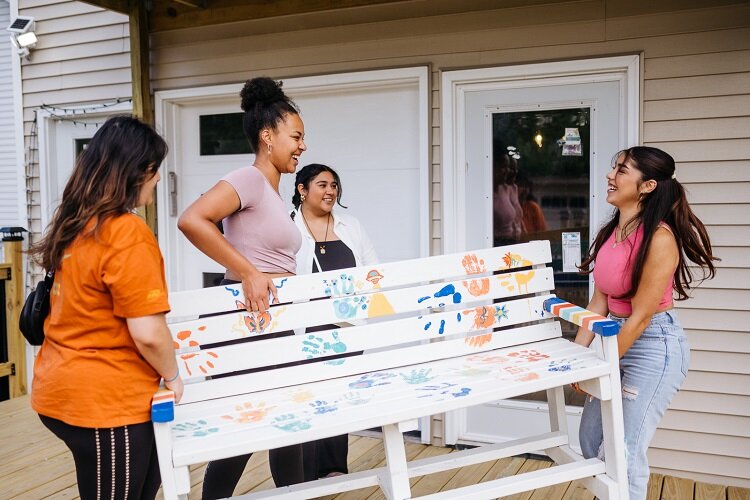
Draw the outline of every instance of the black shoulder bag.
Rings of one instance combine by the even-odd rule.
[[[19,320],[19,327],[26,340],[33,346],[40,346],[44,340],[45,336],[43,327],[50,308],[50,294],[54,279],[54,271],[50,271],[45,275],[44,279],[40,281],[35,289],[27,297],[21,312]]]

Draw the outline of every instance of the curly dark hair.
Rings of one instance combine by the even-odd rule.
[[[253,153],[257,152],[260,139],[260,132],[267,127],[276,131],[277,124],[289,114],[299,114],[299,109],[293,101],[283,92],[282,87],[283,82],[274,80],[268,77],[262,76],[246,81],[240,93],[241,101],[241,108],[244,112],[243,117],[243,129]]]

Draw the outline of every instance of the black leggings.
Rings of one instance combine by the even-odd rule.
[[[206,468],[204,479],[202,496],[202,500],[211,500],[233,496],[234,490],[240,479],[247,463],[253,454],[248,454],[209,462]],[[304,480],[302,462],[302,445],[292,445],[282,448],[269,450],[269,463],[272,476],[277,487],[287,486],[303,482]]]
[[[161,483],[152,423],[148,422],[112,428],[88,428],[73,426],[56,419],[39,415],[43,424],[67,445],[74,458],[79,493],[82,500],[113,499],[154,499]]]

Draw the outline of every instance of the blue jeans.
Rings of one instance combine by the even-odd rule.
[[[647,450],[655,431],[667,408],[687,374],[690,356],[690,352],[686,337],[674,311],[670,310],[655,315],[640,337],[620,360],[620,367],[629,488],[631,500],[645,499],[649,475]],[[599,457],[604,459],[601,448],[603,437],[600,402],[597,398],[587,397],[581,420],[579,434],[582,453],[585,458]],[[610,316],[614,320],[622,324],[626,319]]]

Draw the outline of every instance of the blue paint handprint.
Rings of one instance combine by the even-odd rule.
[[[455,398],[466,396],[471,392],[471,388],[463,387],[456,389],[450,389],[458,385],[445,382],[444,383],[417,388],[418,391],[426,391],[426,393],[416,397],[421,398],[436,398],[437,402],[446,399],[446,396],[451,396]]]
[[[209,427],[206,420],[201,419],[195,422],[187,422],[175,424],[173,428],[176,432],[175,437],[180,438],[189,436],[196,437],[203,437],[219,431],[219,429],[215,427]]]
[[[548,366],[548,371],[553,372],[560,372],[571,371],[571,363],[566,359],[556,361],[551,361]]]
[[[366,309],[366,301],[365,297],[355,297],[349,298],[338,299],[333,301],[334,313],[338,319],[350,319],[356,316],[358,308]]]
[[[326,401],[318,400],[308,404],[314,409],[314,413],[320,415],[327,413],[336,411],[339,408],[333,403],[330,404]]]
[[[321,337],[313,335],[308,335],[306,339],[302,341],[302,352],[307,354],[307,360],[316,357],[343,353],[347,351],[347,347],[344,343],[340,341],[338,331],[332,331],[330,334],[330,340],[326,340]]]
[[[418,370],[413,368],[409,374],[403,373],[398,373],[406,383],[411,384],[420,384],[428,382],[436,377],[429,377],[431,370],[423,368]]]
[[[381,373],[367,374],[360,376],[360,378],[348,385],[352,389],[365,389],[377,386],[387,385],[391,383],[390,379],[397,376],[395,374],[389,373]]]
[[[295,415],[291,413],[280,415],[274,418],[272,425],[281,430],[289,432],[297,432],[309,429],[311,428],[310,419],[306,418],[299,418]]]
[[[325,279],[323,284],[327,287],[324,290],[325,295],[331,297],[337,297],[351,295],[354,291],[353,275],[340,274],[340,279],[334,279],[329,282]]]

